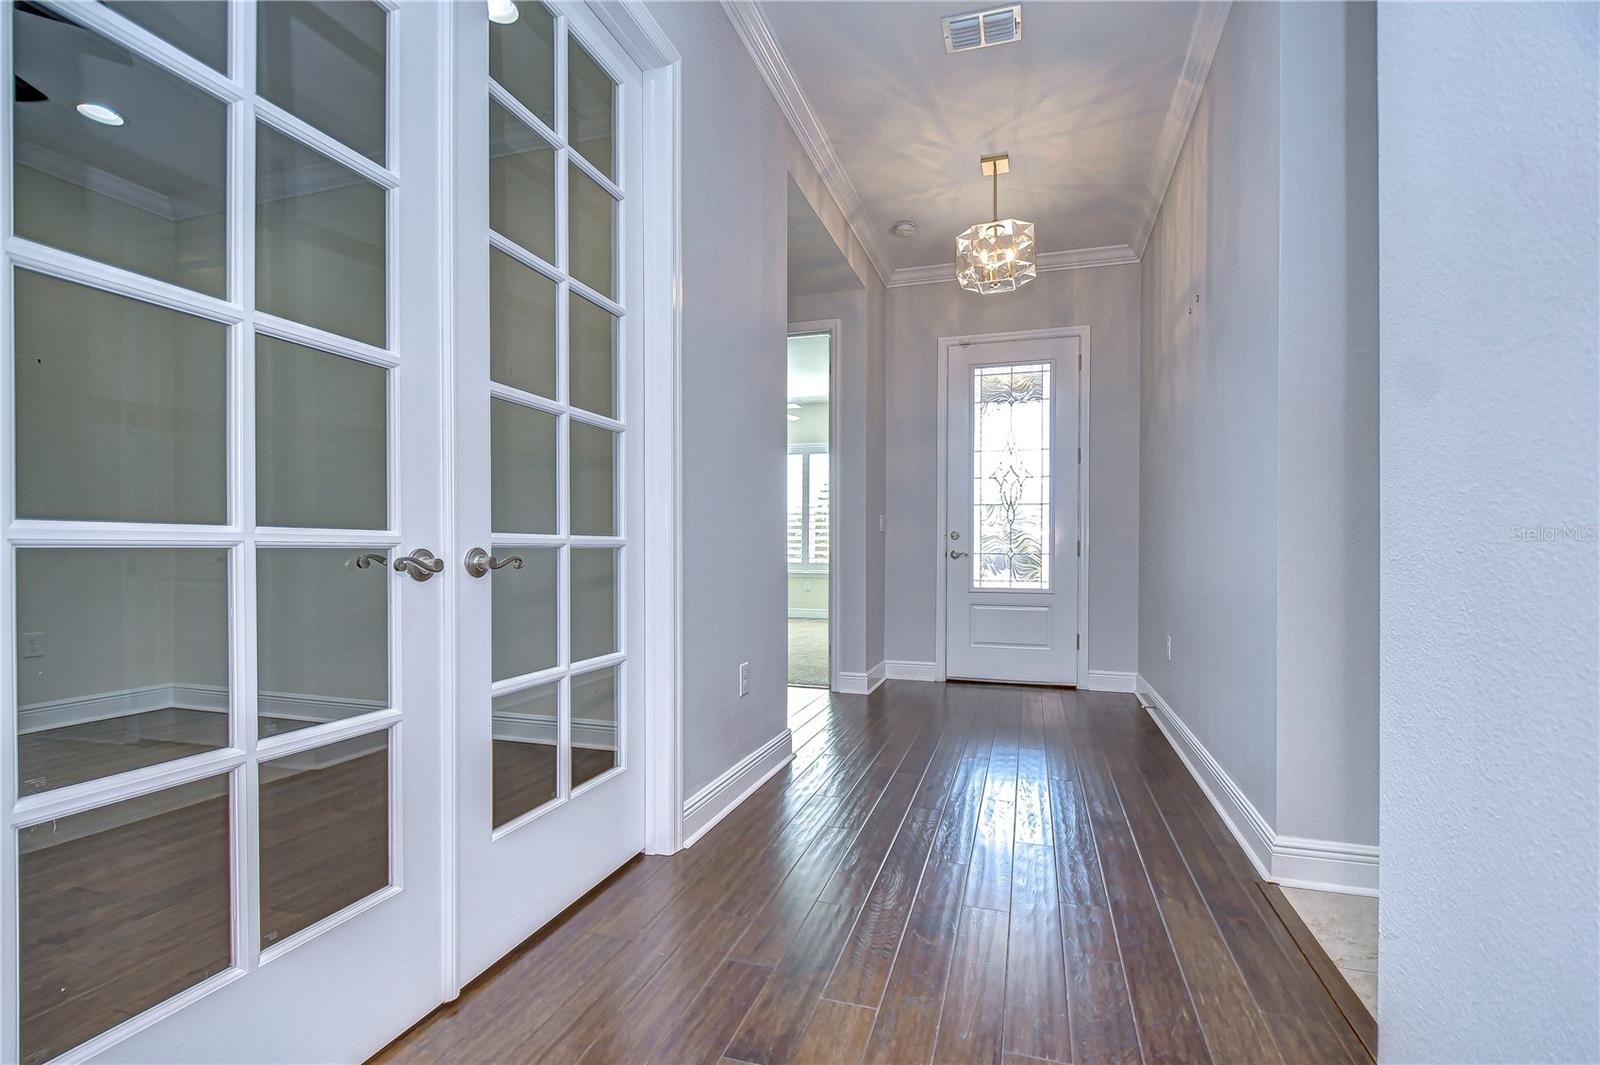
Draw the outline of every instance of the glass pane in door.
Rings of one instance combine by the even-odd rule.
[[[571,786],[576,788],[618,765],[619,737],[617,706],[617,668],[611,667],[575,676],[571,682],[572,711],[571,716]]]
[[[21,270],[14,273],[16,374],[16,509],[19,519],[222,524],[227,520],[227,330],[218,323],[99,290]]]
[[[308,0],[273,0],[257,4],[257,90],[260,95],[312,126],[380,164],[385,161],[386,115],[387,12],[367,0],[315,2]]]
[[[380,367],[267,336],[256,337],[256,524],[282,527],[383,529],[388,527],[387,410],[388,371]]]
[[[490,103],[490,229],[547,262],[552,263],[556,260],[555,198],[555,150],[546,140],[497,103]]]
[[[569,393],[572,406],[607,417],[617,418],[615,355],[617,339],[616,320],[611,313],[573,292],[569,298]]]
[[[227,105],[148,61],[37,4],[13,4],[14,52],[14,225],[19,236],[216,297],[225,295]]]
[[[616,459],[618,434],[574,419],[570,423],[569,451],[571,466],[570,474],[571,530],[574,535],[612,536],[618,533],[616,514]]]
[[[973,526],[977,545],[973,553],[973,588],[1048,590],[1050,565],[1050,444],[1051,366],[1045,362],[1014,365],[975,367],[972,380],[973,458]]]
[[[256,187],[256,301],[261,311],[380,347],[387,342],[386,227],[386,196],[381,188],[341,164],[302,143],[262,125],[257,130]]]
[[[230,695],[228,551],[220,549],[110,548],[29,548],[16,551],[16,600],[19,793],[29,795],[195,755],[228,745]]]
[[[29,1065],[47,1061],[133,1016],[229,968],[233,963],[230,921],[229,778],[223,774],[25,828],[18,833],[21,1060]]]
[[[260,765],[260,828],[261,944],[265,949],[387,886],[390,881],[389,829],[390,747],[388,731],[381,731],[268,761]]]
[[[492,824],[497,828],[554,799],[558,793],[558,727],[559,684],[551,683],[514,693],[497,696],[493,699]]]
[[[219,71],[226,73],[228,69],[228,3],[224,0],[105,0],[105,6]]]
[[[556,472],[557,416],[497,399],[490,402],[492,529],[502,533],[550,534],[557,532]]]
[[[586,549],[572,548],[571,553],[571,660],[574,664],[616,652],[618,648],[616,607],[617,597],[617,551],[606,549]]]
[[[557,283],[498,249],[490,248],[490,341],[491,379],[498,383],[549,398],[555,398],[557,373]]]
[[[603,188],[574,164],[569,171],[569,270],[572,277],[603,296],[615,298],[614,264],[615,202]]]
[[[573,149],[609,178],[616,178],[614,132],[615,110],[615,86],[606,72],[577,39],[569,37],[568,70],[568,139]]]
[[[496,681],[507,680],[549,669],[559,664],[558,637],[559,592],[558,587],[559,549],[496,545],[492,553],[499,559],[521,558],[524,562],[520,568],[508,565],[492,574],[492,678]]]
[[[388,592],[390,575],[386,553],[382,547],[354,548],[263,548],[257,552],[258,732],[263,737],[304,729],[380,710],[390,705],[389,688]]]
[[[549,10],[535,0],[520,0],[514,3],[518,18],[509,23],[491,23],[489,35],[490,77],[548,127],[554,129],[555,122],[555,21]]]

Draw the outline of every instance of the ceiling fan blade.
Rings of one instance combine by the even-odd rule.
[[[61,14],[29,0],[16,0],[15,7],[17,11],[38,17],[82,28],[79,23]]]
[[[20,76],[14,76],[14,98],[17,103],[23,103],[42,102],[48,100],[48,96]]]
[[[29,14],[39,18],[69,26],[89,34],[89,41],[81,46],[85,51],[101,59],[124,66],[131,66],[134,60],[124,49],[108,42],[76,20],[30,0],[15,0],[14,6],[18,12]]]

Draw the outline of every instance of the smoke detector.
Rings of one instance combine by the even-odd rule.
[[[944,40],[947,53],[955,53],[1020,41],[1022,30],[1020,3],[1006,6],[942,18]]]
[[[889,232],[896,237],[908,238],[912,236],[917,232],[918,226],[916,222],[912,220],[907,219],[897,221],[889,227]]]

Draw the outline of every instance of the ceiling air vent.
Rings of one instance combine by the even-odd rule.
[[[942,21],[947,54],[1020,41],[1022,28],[1020,4],[946,17]]]

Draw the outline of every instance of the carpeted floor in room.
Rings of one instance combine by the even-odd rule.
[[[829,687],[828,619],[822,618],[789,618],[788,623],[788,681],[789,685],[824,688]]]

